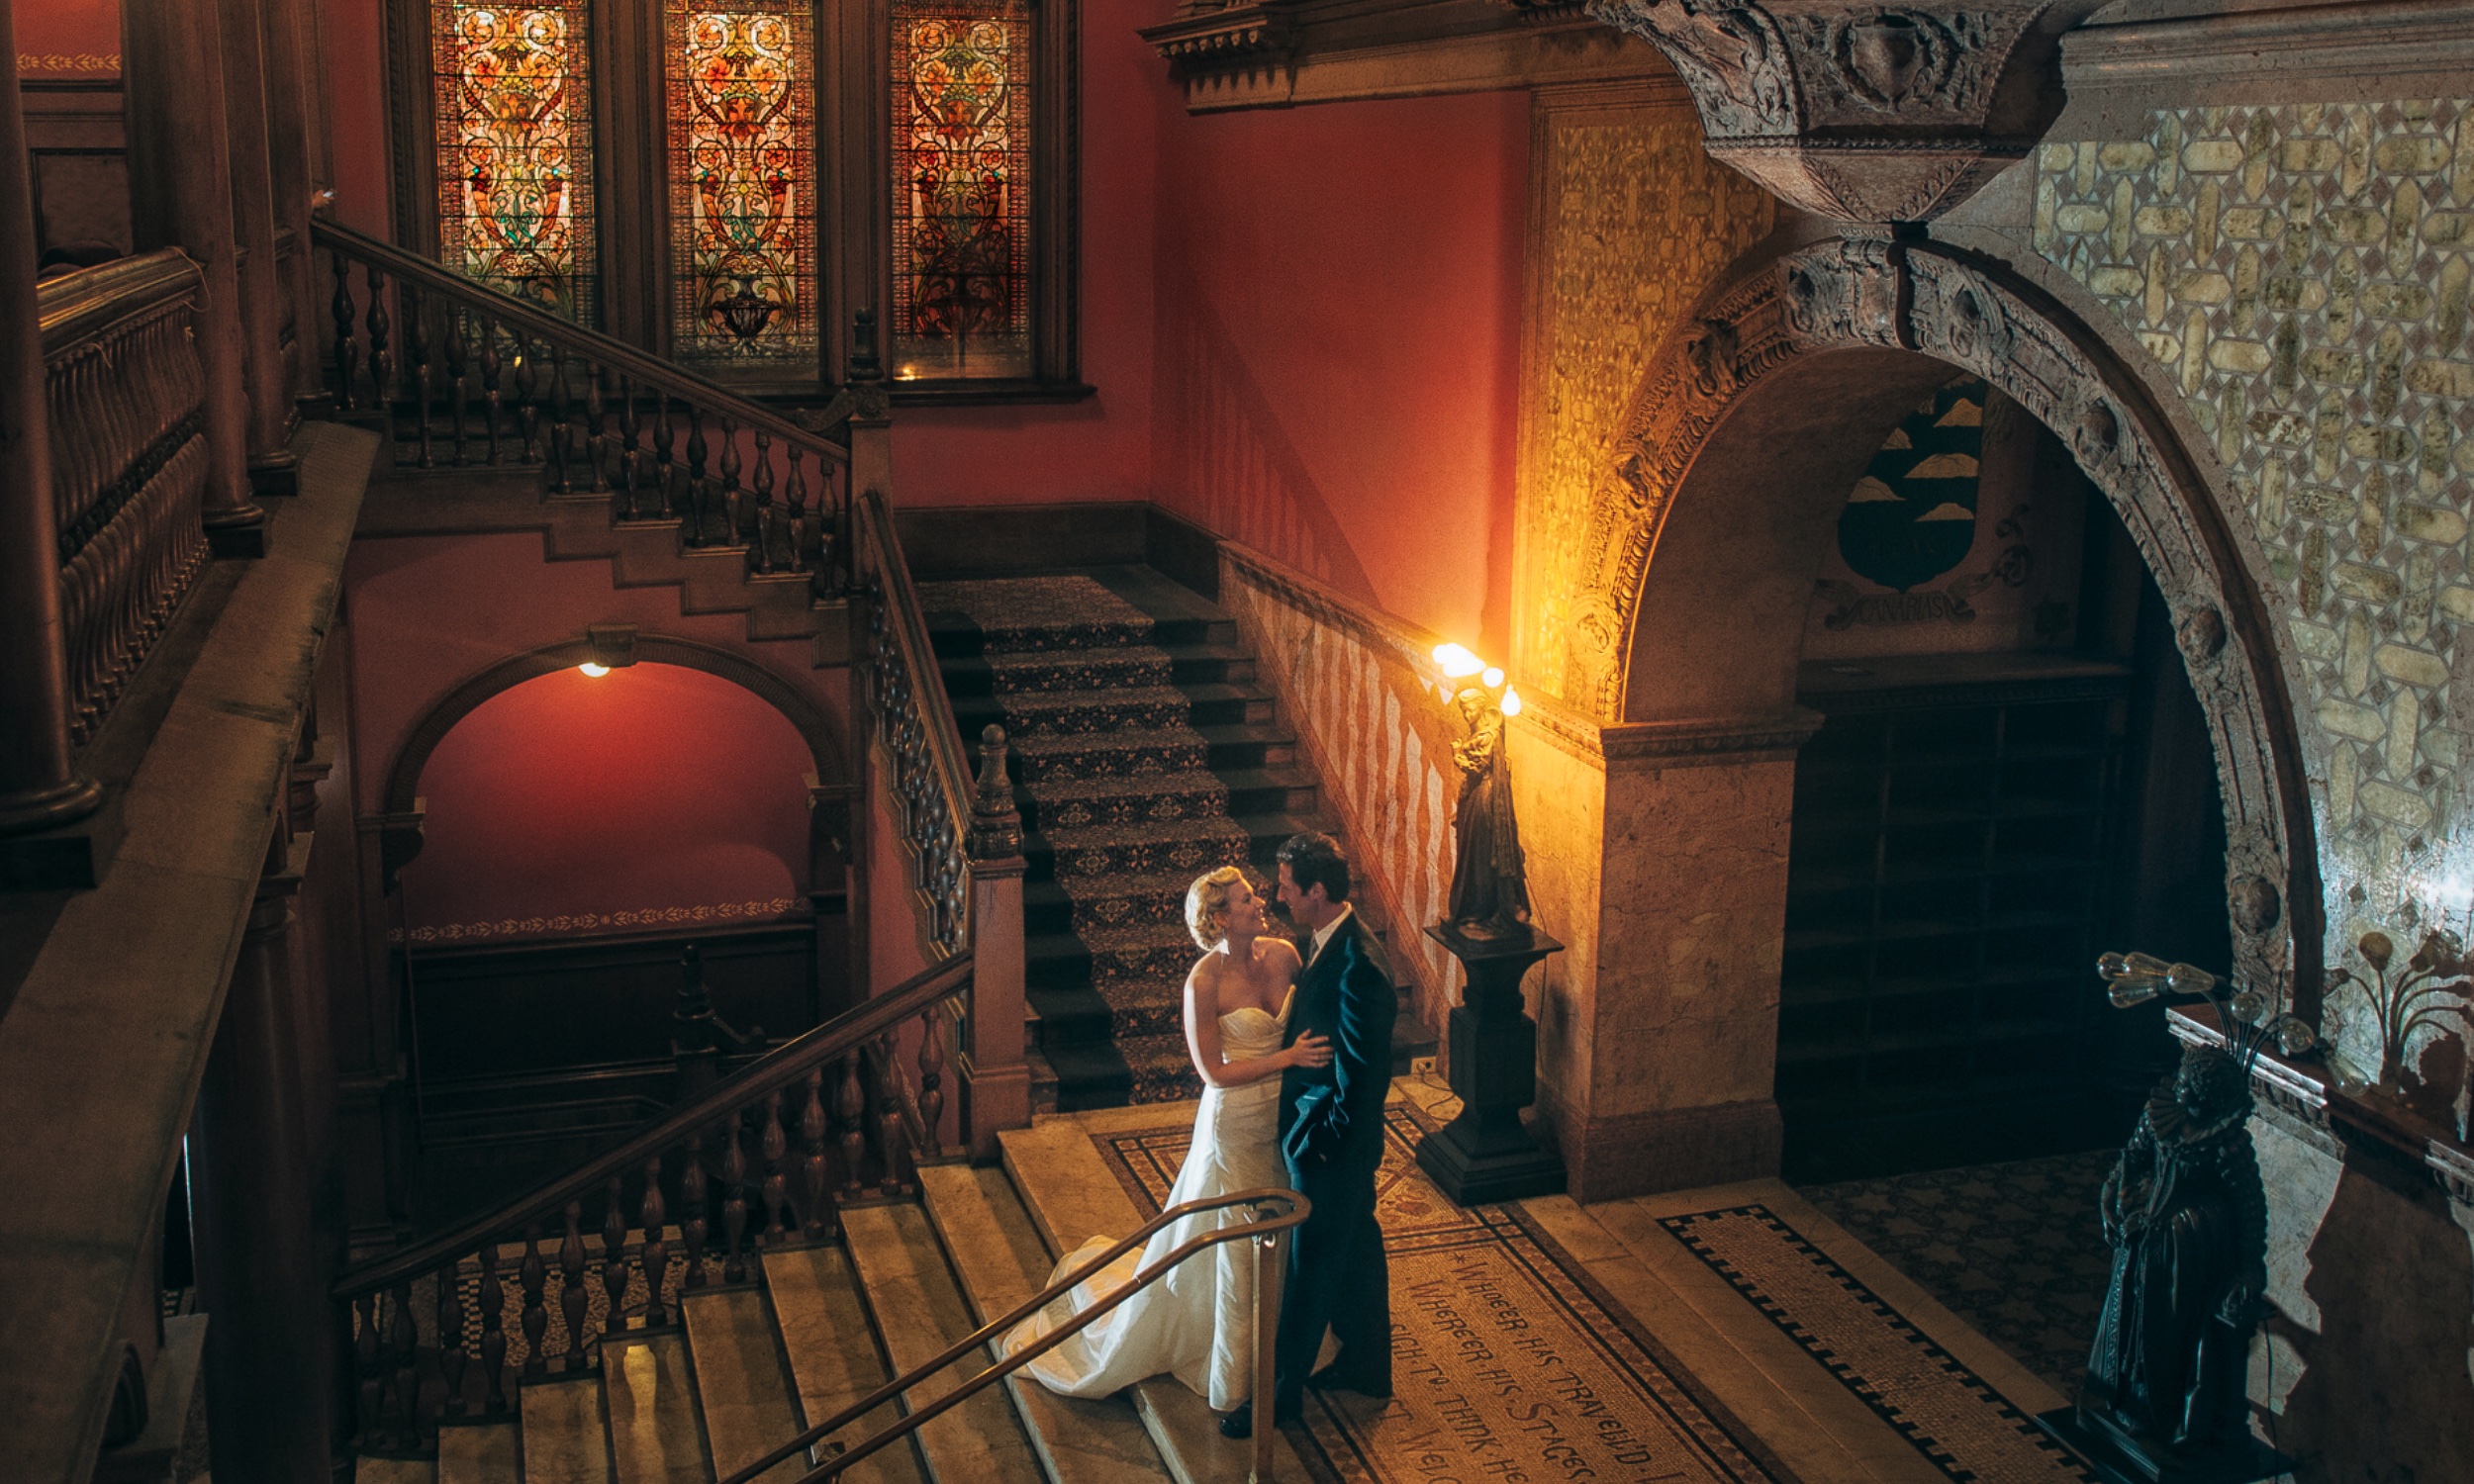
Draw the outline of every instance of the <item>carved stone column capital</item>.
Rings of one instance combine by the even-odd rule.
[[[2054,43],[2060,23],[2088,7],[2076,0],[1999,0],[1964,6],[1913,7],[1834,0],[1589,0],[1591,15],[1664,50],[1696,100],[1709,152],[1799,209],[1842,223],[1880,226],[1925,222],[1953,208],[2030,149],[2060,109]]]

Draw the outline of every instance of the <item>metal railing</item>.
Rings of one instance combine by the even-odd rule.
[[[985,1345],[1003,1336],[1174,1223],[1204,1212],[1241,1206],[1254,1208],[1249,1225],[1226,1225],[1183,1243],[1103,1299],[931,1402],[910,1409],[906,1416],[840,1451],[803,1476],[798,1484],[819,1484],[910,1435],[935,1418],[1064,1343],[1167,1275],[1182,1262],[1210,1248],[1241,1239],[1252,1239],[1255,1312],[1251,1478],[1261,1484],[1271,1479],[1275,1427],[1269,1402],[1275,1383],[1274,1349],[1279,1314],[1275,1273],[1280,1235],[1303,1224],[1312,1206],[1302,1193],[1284,1189],[1257,1189],[1175,1205],[1008,1313],[718,1481],[722,1484],[749,1484],[770,1468],[896,1398]],[[1285,1207],[1277,1215],[1265,1215],[1266,1206]]]

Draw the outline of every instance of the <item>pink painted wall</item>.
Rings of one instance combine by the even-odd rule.
[[[1154,430],[1154,498],[1222,534],[1232,535],[1428,628],[1499,654],[1506,625],[1529,117],[1526,94],[1509,93],[1360,103],[1193,118],[1179,109],[1163,132],[1161,247],[1157,262],[1160,343]]]
[[[807,641],[747,642],[744,617],[737,614],[681,615],[677,589],[666,587],[616,589],[606,560],[548,562],[537,534],[389,538],[355,543],[346,570],[347,637],[352,648],[354,775],[359,806],[365,813],[379,810],[388,773],[416,723],[467,678],[513,655],[581,637],[590,622],[632,622],[643,632],[693,639],[735,651],[808,694],[837,725],[846,726],[847,671],[812,669]]]
[[[720,677],[671,665],[640,663],[594,679],[570,668],[526,682],[485,700],[441,739],[420,777],[427,807],[423,853],[402,873],[406,924],[415,941],[528,938],[659,928],[647,915],[687,913],[686,921],[767,921],[797,904],[806,888],[808,745],[788,719],[757,696]]]
[[[15,45],[23,77],[31,79],[117,76],[119,68],[121,15],[118,0],[44,0],[14,6]]]
[[[382,0],[313,0],[318,7],[317,37],[328,104],[334,216],[344,225],[374,235],[393,238]]]

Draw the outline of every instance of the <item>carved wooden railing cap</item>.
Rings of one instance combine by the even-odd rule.
[[[1893,6],[1835,0],[1589,0],[1590,15],[1661,47],[1692,93],[1704,127],[1708,151],[1799,209],[1842,223],[1883,226],[1926,222],[1953,208],[2032,148],[2062,105],[2056,60],[2058,33],[2096,7],[2093,0],[1995,0],[1969,5]]]

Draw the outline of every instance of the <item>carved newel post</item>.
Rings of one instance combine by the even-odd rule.
[[[997,1131],[1030,1125],[1030,1079],[1023,1050],[1026,951],[1023,917],[1024,861],[1020,817],[1013,798],[1005,733],[994,723],[985,728],[968,844],[974,964],[972,999],[959,1058],[962,1133],[974,1159],[998,1156]]]
[[[1503,739],[1505,718],[1519,713],[1520,699],[1501,674],[1457,645],[1436,650],[1451,707],[1469,729],[1452,754],[1464,777],[1455,812],[1456,861],[1446,920],[1425,930],[1461,962],[1467,979],[1462,1001],[1448,1016],[1449,1082],[1463,1109],[1445,1128],[1420,1141],[1417,1162],[1449,1197],[1465,1206],[1559,1192],[1566,1182],[1561,1160],[1531,1138],[1520,1117],[1536,1096],[1537,1027],[1526,1011],[1520,984],[1529,969],[1564,947],[1532,925]]]

